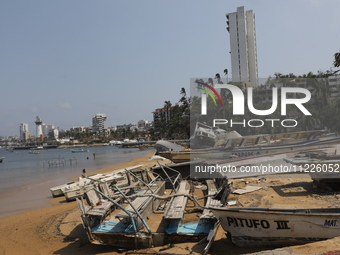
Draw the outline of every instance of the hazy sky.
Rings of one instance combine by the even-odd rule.
[[[126,0],[122,1],[114,0],[60,0],[56,1],[40,0],[0,0],[0,81],[1,85],[0,112],[0,136],[19,135],[19,124],[24,122],[29,124],[29,130],[35,134],[35,119],[38,114],[45,124],[53,124],[61,129],[68,129],[73,126],[84,126],[91,125],[92,116],[98,113],[106,113],[109,127],[119,124],[135,123],[142,119],[152,120],[152,111],[164,106],[164,101],[178,102],[180,89],[184,87],[189,92],[190,78],[201,77],[214,77],[217,72],[223,77],[224,68],[230,69],[230,54],[229,35],[226,29],[226,13],[235,12],[238,6],[245,6],[246,10],[254,9],[256,24],[259,77],[268,77],[276,72],[300,74],[327,70],[332,67],[334,53],[340,51],[340,0],[250,0],[246,1],[208,0]]]

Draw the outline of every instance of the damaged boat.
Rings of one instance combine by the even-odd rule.
[[[64,196],[67,201],[72,201],[76,199],[80,195],[84,194],[84,192],[93,188],[94,184],[101,183],[105,183],[111,184],[112,182],[116,182],[118,186],[125,185],[129,182],[127,178],[125,169],[120,169],[104,174],[97,174],[91,175],[87,177],[79,177],[77,181],[68,183],[54,187],[50,188],[53,197]],[[131,170],[140,169],[144,165],[137,165],[135,166],[129,167],[126,169]]]
[[[191,180],[183,180],[179,172],[166,166],[161,166],[164,171],[162,175],[145,169],[138,172],[126,170],[129,177],[129,185],[122,187],[118,187],[114,184],[110,186],[105,183],[100,187],[89,190],[77,198],[78,206],[80,210],[82,222],[91,243],[110,245],[131,249],[144,248],[163,245],[169,243],[184,242],[189,240],[197,241],[207,236],[214,227],[216,219],[210,212],[200,208],[200,216],[197,221],[197,213],[189,214],[188,209],[188,203],[193,208],[197,209],[194,202],[193,194],[196,189]],[[226,181],[222,179],[217,182],[207,180],[206,191],[208,195],[206,199],[206,206],[221,206],[220,200],[213,198],[217,194],[226,200],[228,194]]]
[[[120,247],[150,247],[152,244],[152,237],[151,230],[145,220],[158,208],[160,201],[156,196],[164,195],[165,187],[165,182],[157,176],[153,176],[153,174],[149,174],[150,179],[146,185],[140,186],[135,191],[134,188],[126,187],[123,189],[128,191],[125,195],[122,189],[114,185],[113,189],[117,195],[115,199],[97,189],[90,190],[84,194],[89,206],[85,206],[84,202],[78,199],[79,207],[81,211],[83,223],[91,242],[97,244],[103,244],[112,245]],[[131,192],[136,195],[134,200],[127,196]],[[123,207],[120,200],[127,200],[127,205]],[[143,183],[146,181],[140,178],[139,181]]]
[[[233,138],[227,138],[224,142],[222,146],[204,149],[196,149],[175,151],[173,150],[159,152],[159,155],[169,159],[175,163],[194,161],[198,159],[229,160],[237,158],[242,158],[272,155],[280,153],[296,152],[308,149],[315,149],[339,143],[340,141],[340,136],[322,136],[322,132],[316,132],[302,132],[282,134],[272,135],[259,135],[245,136]]]
[[[164,195],[165,187],[165,181],[160,175],[142,168],[139,172],[126,170],[129,177],[129,185],[125,187],[118,187],[114,185],[109,186],[105,185],[106,189],[97,189],[95,188],[84,193],[85,199],[81,196],[77,198],[83,224],[91,243],[111,245],[119,247],[132,248],[150,247],[157,242],[157,235],[153,235],[147,221],[158,208],[162,200],[156,197]],[[173,183],[179,182],[180,175],[172,179]]]

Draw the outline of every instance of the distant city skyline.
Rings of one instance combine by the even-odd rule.
[[[123,123],[119,124],[116,126],[107,126],[107,118],[106,114],[97,114],[91,116],[92,125],[81,125],[69,127],[64,129],[60,129],[54,124],[45,124],[41,118],[41,122],[42,122],[38,132],[41,132],[41,134],[46,135],[48,132],[47,128],[51,128],[52,129],[56,128],[60,131],[64,131],[69,130],[73,128],[84,127],[94,127],[95,125],[95,131],[99,131],[103,129],[114,128],[116,128],[122,126],[134,125],[139,126],[141,122],[145,122],[148,123],[153,121],[151,120],[142,120],[142,119],[135,122]],[[32,121],[31,129],[29,123],[25,123],[23,122],[18,125],[19,130],[18,133],[20,135],[14,135],[12,136],[17,136],[21,139],[24,139],[24,134],[25,132],[29,132],[35,136],[35,137],[39,137],[40,133],[37,135],[37,117],[39,117],[40,119],[40,116],[36,116],[36,117],[35,121]]]
[[[179,101],[181,88],[185,88],[189,97],[190,79],[205,77],[214,78],[216,73],[222,74],[225,69],[231,70],[230,43],[225,14],[237,11],[237,7],[244,6],[246,10],[253,10],[256,16],[256,31],[258,70],[258,78],[267,78],[277,72],[284,74],[292,73],[299,75],[320,70],[325,71],[331,69],[335,53],[340,51],[340,32],[338,28],[340,21],[340,1],[334,0],[279,0],[233,1],[217,0],[212,2],[203,0],[171,1],[137,1],[133,0],[119,1],[97,1],[81,0],[37,1],[13,0],[0,2],[0,32],[2,36],[0,67],[1,98],[0,103],[0,136],[19,136],[19,123],[28,123],[32,134],[35,116],[41,116],[45,123],[52,123],[60,129],[67,129],[74,126],[91,125],[91,117],[97,113],[105,113],[107,117],[107,126],[115,126],[135,122],[143,119],[152,120],[152,113],[155,109],[163,107],[165,101],[170,101],[173,105]]]

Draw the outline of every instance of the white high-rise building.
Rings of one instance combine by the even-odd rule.
[[[226,14],[228,27],[227,28],[230,34],[230,47],[231,61],[232,77],[232,81],[237,82],[250,82],[252,86],[258,86],[258,75],[257,54],[256,43],[255,20],[255,15],[252,10],[246,11],[243,6],[237,8],[237,12],[230,13]]]
[[[92,119],[92,131],[95,132],[101,132],[106,131],[108,127],[107,126],[107,118],[105,114],[96,114]]]
[[[58,139],[59,137],[59,130],[54,128],[52,129],[50,129],[48,135],[49,138],[52,139]]]
[[[20,140],[26,140],[26,132],[30,132],[28,130],[28,124],[26,123],[21,123],[20,126]]]
[[[46,124],[42,123],[42,134],[47,137],[49,134],[50,130],[56,129],[55,128],[53,124]]]

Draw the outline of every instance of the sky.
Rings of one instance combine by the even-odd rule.
[[[20,123],[28,123],[29,129],[35,135],[35,120],[38,115],[45,124],[53,124],[60,130],[78,126],[90,126],[94,115],[98,113],[106,114],[108,126],[136,123],[143,118],[152,122],[154,109],[163,107],[166,100],[174,104],[179,101],[181,88],[185,88],[189,94],[190,79],[198,77],[215,77],[216,72],[222,75],[224,69],[231,70],[229,34],[226,29],[226,13],[235,12],[239,5],[255,12],[259,78],[266,78],[278,71],[284,74],[293,73],[297,75],[331,69],[335,53],[340,51],[340,0],[242,0],[238,1],[216,0],[142,0],[99,0],[60,0],[56,1],[38,0],[1,0],[0,5],[0,82],[1,86],[0,109],[0,136],[18,136]]]

